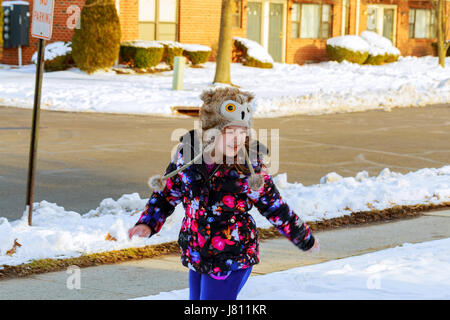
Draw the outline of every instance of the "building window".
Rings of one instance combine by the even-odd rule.
[[[331,15],[332,9],[331,5],[325,4],[305,4],[295,3],[292,7],[291,15],[292,25],[292,29],[291,34],[292,38],[329,38],[331,35]]]
[[[350,19],[350,7],[349,0],[344,0],[344,35],[349,35]]]
[[[139,0],[139,38],[142,40],[177,40],[177,7],[178,5],[177,0]]]
[[[233,27],[236,28],[242,28],[242,0],[233,0],[232,3],[232,11]]]
[[[409,38],[436,38],[436,31],[435,14],[434,10],[426,9],[409,9]]]

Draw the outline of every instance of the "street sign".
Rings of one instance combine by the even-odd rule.
[[[33,37],[48,40],[50,40],[52,33],[53,20],[54,6],[54,0],[34,0],[33,4],[32,21],[32,27],[31,34]]]

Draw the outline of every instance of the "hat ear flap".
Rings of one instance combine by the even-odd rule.
[[[243,90],[242,95],[245,96],[247,104],[248,103],[250,103],[255,97],[254,93],[248,91],[244,91]]]
[[[201,93],[200,98],[204,103],[206,105],[208,105],[212,102],[214,94],[215,94],[214,90],[208,89],[206,89]]]

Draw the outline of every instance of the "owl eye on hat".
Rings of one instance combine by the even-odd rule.
[[[163,190],[165,180],[170,177],[183,170],[200,158],[204,154],[212,150],[216,135],[211,133],[211,129],[215,129],[222,132],[225,127],[233,125],[243,126],[250,129],[252,125],[252,109],[251,102],[254,98],[254,94],[234,87],[217,87],[204,90],[200,96],[201,100],[204,102],[200,109],[199,115],[203,134],[202,139],[202,151],[190,161],[178,169],[171,172],[163,177],[159,175],[149,178],[149,187],[154,190]],[[261,189],[264,183],[263,177],[255,173],[250,161],[246,148],[244,148],[245,155],[251,175],[248,181],[251,189],[256,190]],[[251,140],[250,131],[249,130],[249,137]]]
[[[226,126],[233,125],[240,125],[249,128],[250,126],[251,108],[251,104],[247,103],[242,104],[236,101],[232,100],[225,100],[220,107],[220,114],[231,122]]]

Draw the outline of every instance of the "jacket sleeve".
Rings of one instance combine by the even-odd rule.
[[[296,215],[288,205],[282,198],[275,184],[264,163],[260,161],[258,166],[254,168],[256,173],[261,174],[264,178],[264,185],[260,190],[254,191],[249,188],[248,192],[248,196],[261,214],[285,236],[299,248],[304,251],[309,250],[314,244],[314,238],[308,225],[302,221],[300,217]]]
[[[166,220],[174,211],[176,206],[180,203],[182,198],[181,193],[181,177],[180,173],[178,173],[167,180],[164,189],[160,191],[153,191],[145,207],[145,208],[135,226],[141,224],[145,224],[149,226],[151,230],[150,237],[159,232]],[[165,173],[166,174],[174,170],[183,165],[182,160],[182,155],[180,152],[180,147],[177,151],[167,167]]]

